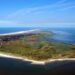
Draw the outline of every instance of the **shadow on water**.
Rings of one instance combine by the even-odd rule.
[[[20,60],[11,58],[0,57],[0,75],[59,75],[57,74],[62,75],[75,75],[75,61],[71,60],[72,61],[67,60],[63,61],[49,62],[45,62],[47,63],[44,65],[39,65],[31,64],[31,62],[27,61]]]

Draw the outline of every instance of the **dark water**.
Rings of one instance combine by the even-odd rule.
[[[66,60],[64,61],[48,62],[46,62],[45,65],[41,65],[31,64],[31,62],[21,60],[15,59],[10,58],[0,57],[0,75],[75,75],[75,61],[71,60],[71,61],[68,60],[67,62]]]

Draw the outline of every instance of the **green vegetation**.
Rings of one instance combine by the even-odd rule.
[[[20,40],[13,40],[9,41],[5,42],[7,41],[2,41],[3,44],[0,48],[0,52],[4,52],[9,53],[16,55],[17,55],[29,58],[29,59],[40,60],[44,60],[48,59],[52,58],[50,59],[64,58],[75,58],[75,45],[73,44],[67,44],[59,42],[48,42],[44,41],[36,42],[38,44],[36,48],[35,46],[37,45],[35,44],[32,45],[34,46],[29,45],[29,43],[27,43],[26,39],[25,41],[22,39],[18,39]]]

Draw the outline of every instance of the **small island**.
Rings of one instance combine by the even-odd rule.
[[[75,44],[68,44],[61,42],[54,42],[50,41],[52,42],[46,40],[46,37],[54,35],[52,33],[48,34],[50,33],[44,32],[40,34],[35,34],[23,35],[25,36],[21,35],[22,37],[21,36],[18,40],[17,37],[14,39],[8,40],[0,41],[0,52],[7,53],[8,54],[12,54],[18,56],[19,56],[30,59],[35,60],[41,61],[50,59],[54,59],[67,58],[75,58]]]

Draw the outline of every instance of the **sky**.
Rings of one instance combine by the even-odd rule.
[[[21,26],[25,27],[27,26],[36,27],[34,26],[42,27],[46,26],[53,27],[75,27],[75,0],[0,0],[0,27],[18,27],[16,26],[20,27],[18,26],[22,27]]]

